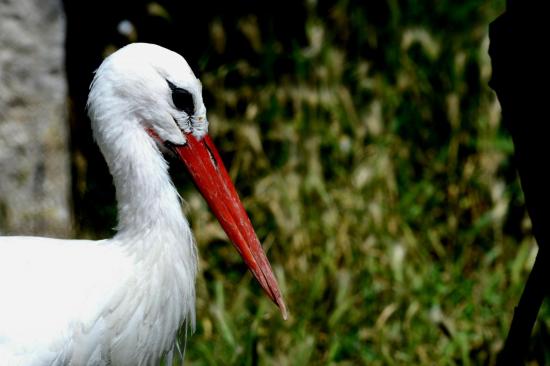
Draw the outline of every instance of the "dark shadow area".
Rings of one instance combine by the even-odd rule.
[[[531,333],[543,300],[548,293],[550,273],[550,233],[548,209],[550,205],[550,178],[547,174],[549,153],[548,130],[548,94],[546,90],[549,80],[548,53],[548,22],[547,15],[540,2],[530,1],[509,1],[506,12],[491,24],[490,31],[491,46],[489,52],[492,58],[493,74],[490,84],[497,93],[502,107],[503,121],[513,137],[515,149],[515,163],[520,176],[527,209],[533,224],[533,232],[539,246],[539,250],[535,263],[515,312],[507,339],[503,350],[499,357],[499,365],[519,365],[523,364],[531,343]],[[542,325],[540,338],[547,338],[547,329]],[[544,364],[544,358],[539,359],[540,364]]]

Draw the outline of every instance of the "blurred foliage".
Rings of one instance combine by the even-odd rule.
[[[487,84],[491,75],[487,31],[489,22],[504,10],[503,1],[409,1],[365,2],[346,0],[331,2],[308,0],[302,3],[284,2],[262,12],[240,7],[204,14],[208,40],[202,48],[190,50],[191,62],[203,84],[211,130],[282,285],[291,317],[285,322],[253,281],[204,202],[179,170],[174,171],[198,242],[201,257],[197,307],[198,329],[187,341],[186,363],[193,365],[294,365],[493,364],[507,331],[511,315],[537,251],[512,162],[513,144],[501,125],[499,104]],[[548,347],[549,308],[543,308],[530,359],[535,363],[550,359]],[[179,14],[173,2],[147,3],[147,15],[168,26],[194,14]],[[153,41],[138,24],[128,35],[130,40]]]

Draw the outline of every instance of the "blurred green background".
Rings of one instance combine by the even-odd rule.
[[[487,84],[491,74],[488,46],[488,24],[504,10],[504,1],[314,1],[286,1],[261,4],[252,1],[184,3],[173,1],[122,2],[103,15],[101,27],[88,15],[102,10],[101,4],[79,5],[66,1],[68,29],[67,63],[72,105],[73,193],[79,236],[100,237],[110,236],[116,221],[114,194],[106,167],[91,139],[83,107],[92,71],[106,54],[131,41],[157,42],[184,55],[202,82],[212,133],[280,281],[291,315],[285,322],[256,284],[197,191],[179,169],[173,171],[197,239],[200,255],[196,333],[187,339],[186,363],[192,365],[491,365],[502,346],[516,304],[537,251],[512,160],[513,143],[501,124],[499,103]],[[532,341],[531,362],[539,365],[550,359],[550,310],[544,305]]]

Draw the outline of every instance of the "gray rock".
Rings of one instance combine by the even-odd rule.
[[[71,212],[69,202],[70,188],[68,144],[67,105],[67,89],[64,71],[64,56],[65,24],[61,0],[0,0],[0,231],[1,235],[14,234],[28,234],[66,236],[70,234]]]

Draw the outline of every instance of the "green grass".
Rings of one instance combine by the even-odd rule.
[[[320,17],[312,6],[305,23],[309,46],[272,49],[268,35],[263,35],[254,16],[246,20],[261,40],[256,46],[261,62],[242,60],[209,71],[207,61],[200,77],[211,100],[209,111],[211,132],[224,156],[282,286],[291,317],[284,322],[273,305],[262,294],[223,235],[202,199],[192,189],[183,192],[201,253],[201,271],[198,283],[198,329],[188,342],[187,363],[194,365],[295,365],[492,364],[506,334],[512,312],[536,252],[517,179],[511,164],[512,142],[501,126],[498,102],[487,86],[491,63],[487,55],[487,24],[502,8],[502,2],[485,4],[474,0],[462,5],[399,5],[396,1],[384,27],[370,25],[367,11],[354,11],[348,1],[340,1],[331,9],[330,18]],[[288,73],[274,74],[270,59],[288,58],[292,66]],[[228,78],[239,78],[241,85],[225,87]],[[371,48],[375,61],[356,50]],[[544,310],[543,323],[548,324],[548,310]]]
[[[284,322],[243,267],[197,193],[189,189],[183,193],[202,254],[198,287],[198,330],[188,341],[187,361],[193,365],[241,364],[280,365],[328,364],[352,365],[419,364],[492,364],[501,346],[515,305],[536,252],[519,187],[510,160],[513,149],[511,140],[501,126],[498,103],[486,84],[490,75],[486,32],[488,22],[503,6],[472,1],[465,5],[446,4],[446,10],[436,9],[431,22],[421,23],[426,14],[421,9],[416,13],[395,6],[393,18],[381,31],[371,25],[363,12],[351,12],[346,1],[340,1],[332,10],[332,19],[324,19],[311,12],[305,23],[310,45],[305,48],[283,49],[271,57],[288,57],[293,63],[293,72],[259,83],[251,82],[268,73],[269,62],[252,64],[244,60],[201,74],[205,90],[212,94],[209,112],[212,132],[226,160],[282,286],[291,316]],[[339,24],[350,33],[368,29],[358,42],[375,43],[383,38],[396,42],[381,46],[382,63],[354,53],[340,42]],[[456,30],[433,28],[438,21],[454,21],[444,14],[456,16]],[[239,87],[223,87],[231,73],[243,81]],[[257,53],[265,56],[265,44],[261,43]],[[548,324],[548,309],[543,311],[543,324]],[[467,15],[475,18],[462,24]]]

